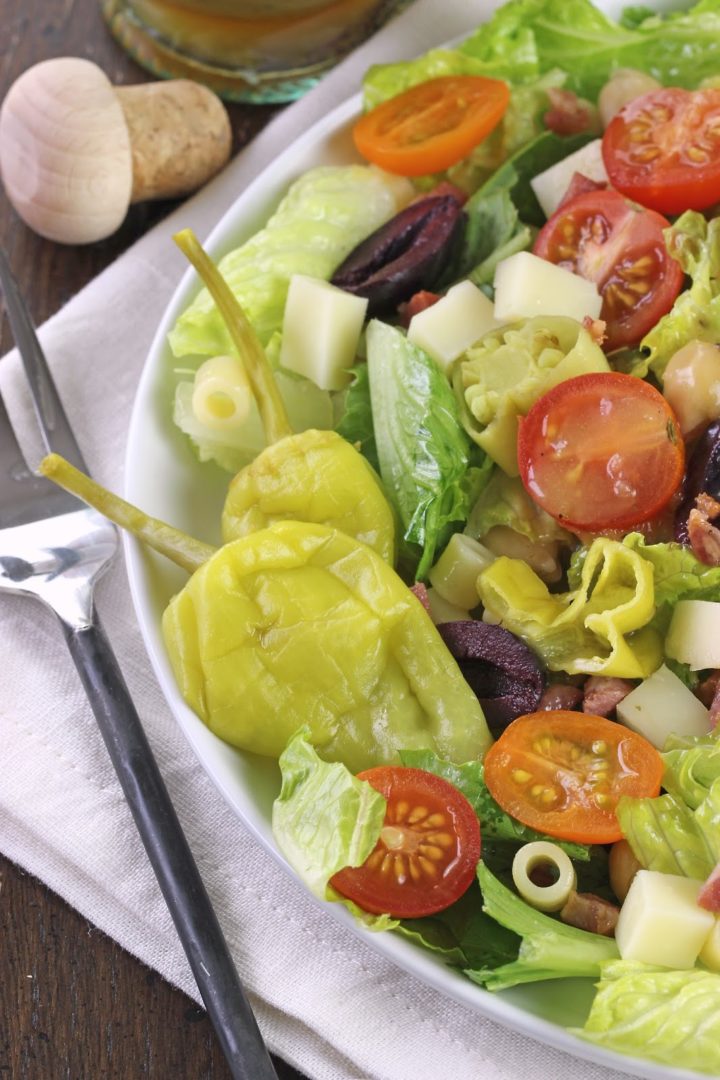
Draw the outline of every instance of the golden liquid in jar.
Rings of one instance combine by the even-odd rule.
[[[235,78],[259,89],[264,84],[300,81],[319,75],[378,28],[385,18],[408,0],[206,0],[105,0],[103,7],[112,31],[138,60],[157,73],[169,75],[190,74],[223,93],[222,80]],[[221,82],[213,86],[213,76]],[[225,95],[243,97],[243,93]]]

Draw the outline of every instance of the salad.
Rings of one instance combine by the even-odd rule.
[[[583,977],[598,984],[592,1007],[578,1036],[601,1046],[713,1074],[720,1072],[720,746],[716,732],[720,676],[720,347],[720,2],[707,0],[666,18],[635,6],[616,25],[585,0],[511,0],[465,43],[368,72],[353,164],[312,169],[294,181],[261,231],[214,266],[190,233],[176,239],[206,284],[170,331],[177,369],[172,413],[200,459],[225,468],[229,483],[217,550],[121,504],[53,459],[44,469],[179,563],[191,576],[167,607],[162,628],[180,691],[210,729],[233,746],[278,759],[283,774],[272,822],[278,847],[315,895],[347,907],[368,929],[403,934],[493,993],[525,983]]]

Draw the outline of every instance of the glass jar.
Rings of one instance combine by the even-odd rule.
[[[409,0],[101,0],[102,10],[113,34],[138,62],[160,77],[190,77],[208,86],[227,99],[259,103],[293,101],[313,85],[323,73],[377,29],[392,14],[408,4]]]

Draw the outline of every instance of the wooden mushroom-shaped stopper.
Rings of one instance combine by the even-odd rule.
[[[24,72],[11,87],[0,109],[0,172],[8,197],[19,215],[36,233],[60,243],[81,244],[103,239],[113,233],[121,224],[131,203],[154,199],[179,197],[199,187],[227,163],[231,146],[230,119],[216,94],[189,79],[114,88],[102,70],[89,60],[66,57],[41,62]]]

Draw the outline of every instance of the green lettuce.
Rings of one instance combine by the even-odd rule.
[[[617,958],[618,950],[613,939],[572,927],[534,909],[502,884],[481,861],[477,872],[483,896],[483,911],[504,927],[522,938],[517,959],[494,968],[486,966],[465,972],[472,980],[495,992],[518,984],[557,978],[592,977],[599,975],[604,962]]]
[[[481,484],[488,470],[469,469],[472,463],[471,444],[460,422],[455,396],[442,370],[424,351],[411,344],[400,330],[374,319],[367,328],[367,358],[375,436],[381,476],[402,523],[405,541],[416,554],[416,579],[424,578],[451,534],[466,520],[470,502],[470,488]]]
[[[572,1029],[573,1033],[603,1048],[645,1057],[669,1066],[678,1066],[714,1076],[720,1075],[720,975],[699,969],[677,971],[657,968],[631,961],[613,961],[603,965],[601,981],[584,1029]]]
[[[692,279],[690,287],[679,295],[672,308],[649,332],[641,342],[646,367],[660,379],[673,353],[692,340],[716,342],[720,339],[720,217],[707,221],[703,215],[694,211],[685,211],[664,234],[668,250]],[[635,373],[645,374],[641,369]]]
[[[720,859],[720,777],[710,782],[707,792],[693,810],[682,797],[668,793],[655,798],[636,798],[624,797],[619,801],[616,813],[621,828],[636,857],[644,868],[670,874],[681,875],[705,881]]]
[[[631,25],[621,25],[602,13],[588,0],[511,0],[497,11],[491,20],[462,43],[459,51],[482,62],[502,77],[505,63],[505,77],[530,81],[558,67],[568,73],[568,87],[583,96],[594,100],[611,72],[618,67],[630,67],[649,72],[663,84],[693,87],[702,79],[715,74],[720,66],[720,7],[717,0],[703,0],[686,12],[633,20]]]
[[[409,195],[408,184],[370,167],[352,165],[343,167],[325,166],[309,170],[293,184],[265,226],[245,243],[225,256],[218,264],[221,271],[264,345],[281,328],[288,286],[292,275],[299,273],[326,280],[358,243],[394,215]],[[226,354],[234,350],[224,323],[206,289],[202,289],[180,317],[168,336],[174,356]]]
[[[691,599],[720,601],[720,568],[709,566],[697,559],[690,549],[676,543],[661,543],[648,545],[641,534],[633,533],[624,538],[624,544],[650,563],[653,569],[655,612],[651,625],[664,634],[668,627],[675,606],[680,599]]]
[[[524,561],[500,556],[478,576],[478,590],[482,603],[501,624],[522,639],[538,654],[549,669],[575,674],[601,674],[626,678],[645,678],[659,666],[662,660],[661,637],[648,624],[655,611],[652,566],[639,555],[618,541],[600,537],[594,540],[587,552],[576,588],[565,594],[551,594],[545,584]]]
[[[718,732],[714,731],[708,735],[694,738],[692,745],[672,745],[684,741],[671,738],[662,755],[664,766],[663,786],[666,791],[687,804],[691,809],[696,810],[707,798],[714,782],[720,778],[720,741]]]
[[[336,431],[351,444],[355,445],[379,475],[380,467],[375,440],[370,391],[369,373],[367,364],[359,364],[353,370],[353,379],[345,395],[344,408],[341,418],[336,426]]]
[[[309,741],[309,728],[302,728],[293,736],[279,759],[283,784],[272,810],[272,828],[278,847],[292,867],[314,895],[321,899],[347,902],[328,885],[329,879],[344,867],[361,865],[371,853],[379,837],[386,811],[386,799],[365,781],[358,780],[340,763],[328,763],[319,758]],[[375,929],[391,925],[387,918],[371,920]],[[364,922],[370,918],[362,913]]]
[[[520,938],[511,931],[501,926],[482,910],[482,898],[478,884],[474,883],[461,898],[448,908],[434,915],[402,921],[396,929],[398,933],[431,950],[448,964],[457,968],[493,968],[516,960],[520,945]]]

